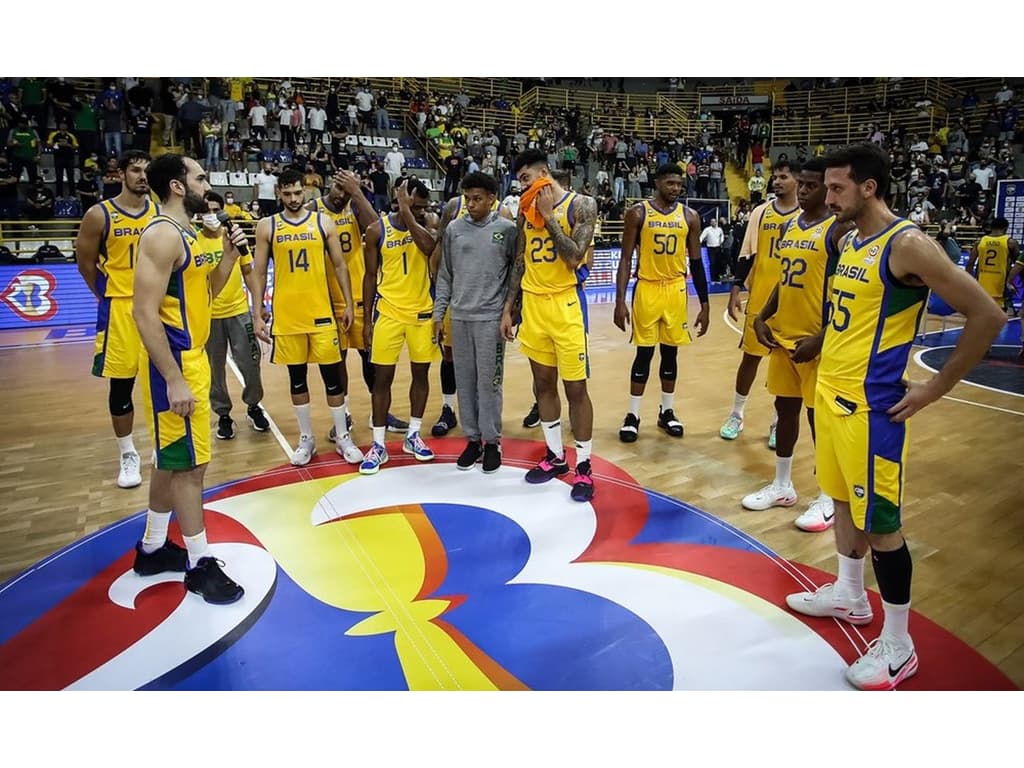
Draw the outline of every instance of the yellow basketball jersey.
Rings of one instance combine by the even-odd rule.
[[[879,233],[862,241],[855,234],[848,238],[841,252],[832,285],[829,305],[826,312],[826,331],[818,374],[818,387],[836,413],[848,413],[866,407],[872,411],[884,411],[900,400],[905,392],[902,381],[920,317],[926,305],[927,288],[905,286],[894,281],[890,274],[888,264],[894,238],[907,230],[916,229],[916,225],[904,219],[897,219]]]
[[[365,274],[365,265],[362,236],[356,215],[350,203],[340,212],[335,212],[328,208],[323,197],[316,200],[316,212],[326,214],[336,225],[343,255],[346,261],[350,278],[350,282],[354,303],[362,303],[363,281]],[[340,316],[345,310],[345,300],[328,255],[326,268],[331,301],[336,316]]]
[[[241,271],[241,267],[252,263],[253,259],[251,253],[238,258],[232,268],[231,274],[221,291],[213,300],[211,315],[213,319],[222,319],[236,316],[250,311]],[[209,236],[201,228],[197,233],[198,249],[211,258],[214,269],[219,265],[223,256],[223,243],[221,235]]]
[[[457,218],[464,215],[468,216],[469,212],[466,203],[465,195],[463,194],[458,197],[455,212],[453,218]],[[491,206],[490,211],[493,212],[498,211],[500,207],[500,203],[496,196]]]
[[[415,243],[411,232],[396,225],[391,214],[381,218],[382,230],[379,242],[379,265],[377,281],[377,311],[382,315],[401,322],[410,323],[430,318],[433,306],[429,269],[428,255],[423,253]]]
[[[686,220],[686,206],[677,202],[669,212],[659,211],[648,199],[642,203],[644,217],[641,227],[639,241],[637,275],[640,279],[655,281],[671,280],[685,277],[687,270],[687,238],[689,230]]]
[[[978,258],[978,280],[981,286],[992,296],[997,297],[1001,300],[1005,292],[1005,285],[1008,272],[1009,250],[1009,235],[983,236],[977,244]]]
[[[134,271],[139,237],[150,221],[159,214],[159,207],[149,199],[145,200],[145,207],[141,213],[132,215],[119,208],[113,199],[106,199],[100,205],[105,217],[105,224],[103,236],[100,242],[98,268],[99,272],[97,288],[103,297],[131,297],[133,292]]]
[[[545,226],[535,227],[526,219],[524,225],[526,246],[525,251],[525,270],[521,285],[524,292],[538,294],[553,294],[574,288],[582,282],[581,276],[567,265],[558,255],[552,239]],[[554,208],[554,216],[564,234],[571,235],[574,224],[573,207],[577,194],[573,192],[567,192]]]
[[[319,214],[305,210],[303,219],[295,222],[285,219],[282,212],[271,217],[271,255],[274,260],[274,286],[272,298],[273,333],[277,335],[308,333],[330,327],[335,323],[327,281],[326,235],[319,223]]]
[[[178,230],[181,236],[185,257],[184,262],[172,272],[159,310],[159,314],[172,351],[201,349],[209,338],[212,300],[208,273],[215,267],[213,255],[201,251],[195,231],[190,228],[183,228],[174,219],[158,214],[149,223],[146,228],[167,222]]]
[[[781,275],[781,263],[775,251],[775,244],[784,225],[799,215],[800,210],[798,206],[790,211],[780,211],[776,206],[775,200],[764,207],[757,236],[756,254],[753,267],[746,283],[750,291],[746,310],[748,314],[760,312],[770,296]]]
[[[834,215],[816,222],[803,222],[800,215],[788,222],[775,246],[779,258],[781,271],[777,312],[766,322],[777,341],[786,349],[793,349],[797,341],[819,333],[824,323],[823,309],[825,305],[828,277],[834,273],[838,255],[831,242],[831,234],[836,220]]]

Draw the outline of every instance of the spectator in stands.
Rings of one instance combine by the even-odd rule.
[[[41,155],[40,139],[36,131],[30,126],[28,118],[25,114],[19,114],[16,119],[14,130],[9,133],[7,140],[8,153],[11,159],[15,175],[20,178],[23,171],[27,171],[29,183],[35,183],[38,176],[38,165]]]
[[[993,188],[996,175],[995,169],[992,167],[987,159],[982,159],[978,167],[973,170],[972,177],[979,185],[983,192],[987,192]]]
[[[1000,89],[994,94],[994,101],[996,105],[1004,104],[1011,101],[1014,95],[1013,89],[1009,86],[1005,80],[1004,80],[1001,85]]]
[[[700,234],[700,242],[706,247],[710,265],[711,276],[713,282],[720,282],[728,268],[728,259],[727,254],[723,255],[723,245],[725,234],[720,226],[718,218],[713,218]]]
[[[762,143],[758,141],[752,145],[750,151],[752,166],[755,171],[761,170],[763,174],[763,168],[764,148]],[[824,148],[822,148],[822,153],[824,152]]]
[[[58,124],[58,128],[49,135],[47,142],[53,154],[56,177],[56,197],[64,197],[64,180],[67,179],[69,193],[73,192],[75,182],[74,171],[76,164],[76,155],[78,147],[78,140],[69,129],[67,121],[62,121]]]
[[[178,123],[182,139],[183,151],[192,157],[197,158],[202,156],[203,146],[199,126],[205,110],[196,93],[189,90],[185,101],[178,108]]]
[[[267,108],[262,104],[257,102],[250,108],[248,113],[249,127],[249,136],[261,141],[266,139],[267,135]]]
[[[982,187],[972,176],[963,184],[959,188],[957,192],[957,200],[960,210],[961,217],[965,219],[971,217],[977,206],[981,200],[983,193]]]
[[[118,195],[122,191],[123,183],[118,163],[118,159],[110,156],[107,160],[101,179],[102,189],[102,199],[109,199]]]
[[[904,210],[907,203],[909,169],[904,153],[895,156],[891,154],[890,188],[888,194],[888,205],[893,210]]]
[[[405,165],[406,159],[404,154],[398,145],[392,145],[384,158],[384,168],[389,178],[389,189],[393,189],[395,182],[401,174],[402,169]]]
[[[372,185],[372,200],[374,207],[377,211],[382,213],[390,210],[389,186],[391,183],[391,179],[384,169],[383,163],[377,162],[373,166],[368,178]]]
[[[327,121],[327,112],[315,102],[311,102],[310,107],[307,111],[307,118],[310,137],[310,143],[315,147],[317,144],[322,142],[323,136]]]
[[[959,265],[962,259],[962,249],[955,237],[957,226],[951,221],[943,221],[936,236],[937,240],[953,263]]]
[[[278,205],[277,196],[277,176],[272,171],[272,165],[266,161],[256,177],[253,187],[253,199],[258,202],[261,216],[268,216],[277,212]]]
[[[923,154],[928,152],[929,146],[927,142],[916,134],[914,134],[908,150],[912,153],[919,153]]]
[[[330,154],[322,144],[317,144],[311,154],[310,159],[317,173],[321,175],[325,180],[331,176],[334,172]]]
[[[387,92],[382,92],[376,96],[376,103],[375,120],[374,124],[377,131],[376,135],[381,135],[380,132],[386,131],[390,130],[390,117],[388,112],[389,100]]]
[[[712,199],[721,199],[724,197],[723,192],[723,186],[724,166],[718,154],[713,154],[709,164],[710,174],[709,194]]]
[[[21,109],[34,121],[36,129],[40,136],[46,135],[48,128],[48,104],[45,84],[42,79],[31,77],[27,77],[20,80],[18,87]]]
[[[929,224],[929,218],[928,213],[924,211],[921,203],[916,203],[909,215],[910,221],[922,228],[923,228]]]
[[[616,160],[613,170],[613,194],[615,202],[619,202],[625,198],[625,191],[626,183],[630,170],[624,157],[621,159]]]
[[[128,119],[129,132],[132,137],[132,148],[145,152],[150,154],[152,147],[152,130],[155,120],[148,107],[141,107]]]
[[[314,166],[311,162],[306,162],[303,177],[303,182],[304,198],[306,202],[317,199],[323,195],[324,178],[316,170]]]
[[[253,220],[259,220],[262,215],[262,210],[258,200],[252,200],[248,205],[248,210],[249,214]]]
[[[367,134],[377,135],[375,124],[372,118],[372,113],[374,102],[372,91],[366,86],[360,86],[356,91],[354,99],[357,109],[358,126],[362,133]]]
[[[97,105],[103,121],[103,145],[107,156],[119,158],[122,152],[122,118],[124,111],[124,98],[115,81],[111,80],[107,84],[106,89],[97,97]]]
[[[13,168],[6,155],[0,154],[0,220],[13,220],[19,218],[18,191],[18,175],[14,173]]]
[[[699,198],[705,199],[709,197],[710,185],[710,166],[709,162],[705,160],[701,160],[697,164],[696,196]]]
[[[78,182],[75,186],[75,190],[78,196],[83,211],[87,210],[94,204],[100,201],[101,197],[101,191],[97,174],[95,170],[91,168],[87,168],[83,172]]]
[[[208,173],[220,170],[221,156],[221,137],[222,127],[218,117],[214,117],[212,113],[208,112],[203,115],[200,125],[200,133],[205,151],[205,169]]]
[[[25,218],[30,221],[47,221],[53,219],[54,209],[54,194],[45,184],[41,178],[37,178],[26,197]]]
[[[755,173],[748,181],[748,191],[750,195],[750,205],[757,205],[761,203],[764,191],[767,185],[767,182],[759,168]]]
[[[66,78],[61,77],[49,82],[47,88],[50,106],[56,121],[65,120],[71,123],[74,116],[75,89],[72,83],[67,82]]]
[[[236,123],[229,124],[223,140],[226,158],[227,158],[227,168],[228,172],[235,172],[242,171],[244,168],[242,152],[243,148],[243,143],[241,135]]]
[[[245,218],[243,209],[235,201],[234,193],[230,191],[226,191],[224,195],[224,210],[230,218],[235,219]]]
[[[908,188],[908,207],[912,209],[921,205],[923,201],[927,198],[930,190],[926,178],[924,174],[919,174],[917,178],[912,181]]]
[[[446,172],[443,193],[443,199],[446,201],[458,194],[459,187],[463,173],[463,165],[462,158],[457,154],[453,153],[444,158],[444,167]]]

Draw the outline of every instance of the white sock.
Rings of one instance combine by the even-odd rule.
[[[205,529],[194,536],[182,536],[188,553],[188,564],[190,568],[194,568],[202,557],[212,556],[207,540]]]
[[[590,461],[592,450],[592,438],[591,440],[581,441],[576,441],[577,465],[585,461]]]
[[[562,442],[562,438],[560,420],[556,420],[549,422],[542,421],[541,424],[546,444],[549,450],[558,458],[564,458],[564,450]]]
[[[308,403],[303,405],[294,405],[294,407],[300,429],[300,436],[309,437],[313,437],[313,431],[311,421],[311,404]]]
[[[639,418],[640,408],[642,399],[642,395],[635,396],[631,394],[630,399],[629,413],[630,413]]]
[[[454,410],[456,402],[456,393],[450,394],[446,394],[442,393],[443,404]]]
[[[850,599],[856,599],[864,594],[864,558],[851,558],[838,553],[838,576],[835,588],[840,596]]]
[[[342,407],[346,416],[351,415],[351,412],[349,408],[349,394],[345,394]]]
[[[411,417],[409,421],[409,425],[407,435],[411,436],[416,433],[420,432],[422,424],[422,417],[419,418]]]
[[[386,427],[382,426],[381,427],[375,426],[372,429],[374,442],[383,446],[385,443],[385,439]]]
[[[674,403],[674,392],[663,392],[661,394],[661,407],[662,411],[672,410]]]
[[[899,605],[889,603],[883,600],[884,619],[881,634],[903,645],[913,646],[908,630],[908,626],[910,607],[910,603]]]
[[[778,422],[778,416],[777,412],[776,412],[771,423],[771,427],[776,427]]]
[[[348,429],[346,425],[346,409],[344,405],[333,407],[329,407],[337,435],[340,438],[348,434]]]
[[[127,453],[133,453],[137,452],[133,441],[133,435],[131,434],[124,437],[115,437],[118,443],[120,455]]]
[[[172,511],[158,512],[148,508],[146,518],[146,527],[142,542],[142,549],[146,554],[150,554],[163,546],[167,539],[167,533]]]
[[[775,485],[782,487],[788,487],[792,485],[791,472],[793,457],[780,457],[776,456],[776,470]]]
[[[734,407],[732,413],[738,418],[742,420],[744,417],[744,409],[749,395],[743,395],[736,393],[734,397]]]

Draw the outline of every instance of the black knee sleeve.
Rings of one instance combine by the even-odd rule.
[[[362,370],[362,376],[368,390],[372,393],[374,387],[375,377],[375,367],[370,361],[369,353],[365,350],[359,350],[359,354],[361,358]]]
[[[888,604],[903,605],[910,603],[912,574],[912,560],[905,541],[900,548],[894,551],[883,552],[872,550],[872,563],[881,596]]]
[[[442,393],[448,395],[455,394],[457,390],[456,383],[454,361],[442,361],[440,366],[441,374],[441,385]]]
[[[108,400],[109,413],[113,416],[122,416],[132,412],[133,410],[132,394],[135,380],[134,378],[111,378]]]
[[[341,382],[340,372],[337,364],[322,364],[319,366],[322,379],[324,383],[327,396],[332,397],[340,396],[344,394]]]
[[[287,365],[288,369],[290,382],[290,391],[292,395],[304,394],[308,393],[307,368],[307,364],[297,364],[293,365]]]
[[[651,363],[654,353],[654,347],[637,347],[636,354],[632,365],[630,378],[631,382],[640,383],[646,383],[649,377]]]
[[[673,381],[677,379],[677,356],[678,348],[672,345],[660,344],[660,366],[659,375],[662,380]]]

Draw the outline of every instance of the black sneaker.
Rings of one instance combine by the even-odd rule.
[[[578,464],[575,472],[574,481],[570,494],[572,499],[579,502],[587,502],[592,500],[594,496],[594,485],[592,476],[590,460],[586,460]]]
[[[528,471],[525,477],[526,482],[533,484],[538,484],[546,482],[561,475],[568,473],[569,467],[564,457],[556,457],[550,449],[548,449],[545,458],[536,466],[532,469]]]
[[[483,453],[483,448],[480,442],[471,440],[467,442],[466,447],[457,460],[457,467],[461,470],[469,470],[479,461]]]
[[[665,431],[669,435],[673,437],[682,437],[684,433],[684,425],[675,418],[672,408],[662,412],[659,407],[658,427]]]
[[[262,408],[258,405],[253,405],[248,408],[247,415],[247,419],[252,429],[258,432],[267,432],[270,428],[270,424]]]
[[[219,417],[218,426],[216,432],[216,438],[223,440],[229,440],[234,438],[235,434],[233,421],[230,416],[225,414]]]
[[[244,595],[244,589],[227,576],[221,569],[222,562],[213,557],[208,556],[199,559],[195,567],[185,572],[184,585],[186,590],[201,595],[206,602],[213,604],[228,604],[236,602]]]
[[[169,571],[178,572],[184,572],[187,568],[187,551],[168,539],[160,548],[151,553],[146,554],[142,548],[142,542],[138,541],[135,546],[136,554],[133,569],[135,573],[144,576],[149,576]]]
[[[501,455],[501,450],[499,445],[495,443],[489,443],[484,446],[482,469],[484,473],[490,474],[496,472],[500,467],[502,462]]]
[[[634,443],[638,438],[639,418],[632,413],[628,413],[625,418],[622,426],[619,431],[619,440],[625,443]]]
[[[441,413],[438,420],[432,428],[431,434],[435,437],[443,437],[452,429],[457,425],[457,420],[453,409],[447,405],[443,405]]]
[[[538,406],[536,402],[534,402],[529,412],[522,422],[524,428],[533,428],[539,426],[541,422]]]

